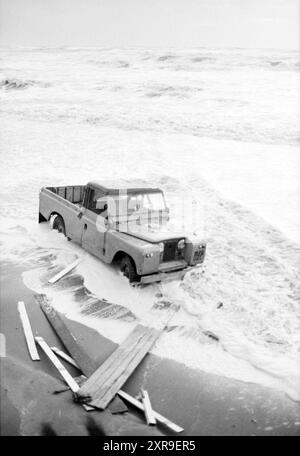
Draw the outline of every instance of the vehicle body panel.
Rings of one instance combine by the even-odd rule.
[[[189,266],[203,263],[206,245],[203,241],[190,241],[183,231],[175,232],[168,228],[166,221],[168,217],[168,211],[167,207],[150,212],[155,224],[147,226],[143,224],[142,218],[144,213],[135,212],[123,222],[122,217],[109,217],[106,212],[98,208],[98,203],[102,199],[102,195],[116,195],[119,189],[106,187],[98,183],[93,182],[83,186],[49,187],[40,190],[39,221],[48,221],[52,215],[60,215],[64,220],[66,236],[81,245],[85,249],[105,262],[110,263],[125,254],[131,257],[135,264],[137,275],[147,277],[144,283],[164,279],[166,274],[171,274],[180,276],[179,271],[186,270]],[[148,199],[147,192],[154,193],[161,193],[164,201],[164,196],[160,189],[148,187],[127,188],[129,195],[137,195],[143,191]],[[185,239],[184,250],[179,252],[178,242]],[[134,229],[130,225],[133,221]],[[94,195],[97,190],[97,199]],[[131,217],[131,223],[127,222]]]

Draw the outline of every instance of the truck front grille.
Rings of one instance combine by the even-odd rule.
[[[164,241],[164,250],[162,260],[162,262],[166,262],[171,261],[178,260],[182,259],[184,255],[184,251],[178,251],[177,247],[178,243],[178,240],[172,240],[168,241]]]
[[[177,245],[177,241],[168,241],[163,244],[165,244],[164,248],[163,257],[162,262],[171,261],[175,260]]]

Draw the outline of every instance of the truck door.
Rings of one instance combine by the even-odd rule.
[[[84,205],[85,200],[88,189],[88,187],[78,186],[72,187],[66,187],[65,195],[60,195],[72,203],[72,209],[70,213],[70,217],[66,219],[68,236],[75,242],[81,244],[82,232],[83,223],[82,222],[82,215],[85,210]],[[68,191],[70,192],[69,197],[68,196]]]
[[[102,259],[105,255],[105,237],[107,222],[105,217],[106,213],[105,207],[105,203],[103,199],[104,195],[97,189],[89,188],[86,203],[86,208],[82,216],[82,247],[96,256]]]

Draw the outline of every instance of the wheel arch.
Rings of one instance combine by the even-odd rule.
[[[59,213],[57,211],[53,211],[49,214],[48,221],[50,221],[51,217],[55,215],[58,216],[59,216],[64,220],[63,216]]]
[[[51,221],[51,218],[55,216],[57,216],[61,218],[63,222],[65,229],[66,232],[66,223],[64,218],[61,214],[56,211],[52,211],[49,216],[48,221]]]
[[[118,250],[114,255],[111,262],[116,264],[120,262],[125,256],[129,257],[132,262],[133,262],[135,269],[136,270],[137,270],[136,263],[135,259],[129,254],[122,250]]]

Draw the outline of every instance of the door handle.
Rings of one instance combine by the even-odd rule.
[[[81,219],[83,214],[82,212],[79,212],[77,216],[80,220]]]

